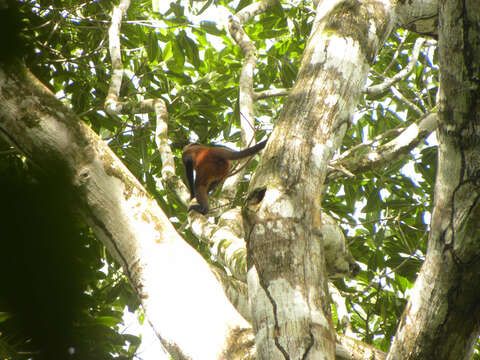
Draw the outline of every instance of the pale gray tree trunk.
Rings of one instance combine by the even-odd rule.
[[[364,87],[370,67],[377,53],[394,27],[393,6],[386,1],[347,2],[341,1],[322,1],[317,9],[317,16],[304,52],[297,80],[286,101],[250,186],[250,205],[245,213],[248,272],[248,288],[252,309],[258,359],[334,359],[335,333],[331,318],[326,276],[324,249],[320,233],[321,223],[321,204],[328,162],[339,147]]]

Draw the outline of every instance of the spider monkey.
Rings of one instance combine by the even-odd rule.
[[[204,215],[208,212],[209,208],[208,203],[208,192],[221,182],[229,174],[231,160],[237,160],[254,155],[265,147],[267,139],[253,146],[241,151],[235,151],[225,147],[217,146],[210,147],[195,143],[190,144],[184,147],[182,157],[183,163],[185,168],[188,185],[191,195],[191,199],[196,197],[198,204],[191,205],[189,210],[194,210]],[[193,177],[193,170],[195,170],[195,183]]]

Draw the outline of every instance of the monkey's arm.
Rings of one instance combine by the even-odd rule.
[[[198,204],[193,204],[195,205],[190,206],[189,210],[194,210],[204,215],[208,213],[209,207],[208,203],[207,188],[205,185],[202,185],[196,184],[196,192],[195,190],[196,197]]]
[[[182,159],[185,169],[186,176],[188,183],[189,191],[190,189],[191,198],[192,200],[195,196],[195,190],[193,176],[193,160],[190,154],[182,154]]]

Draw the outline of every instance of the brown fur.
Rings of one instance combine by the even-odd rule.
[[[184,147],[182,157],[186,172],[186,175],[192,199],[195,197],[199,204],[193,205],[188,209],[197,211],[204,215],[208,212],[208,192],[217,184],[223,180],[228,176],[230,169],[231,161],[241,159],[253,155],[264,148],[267,141],[265,140],[249,148],[240,151],[236,151],[223,147],[216,146],[212,147],[205,146],[197,143],[190,144]],[[195,183],[193,176],[193,170],[195,170]]]

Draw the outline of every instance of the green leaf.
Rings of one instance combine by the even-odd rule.
[[[165,47],[163,53],[163,61],[167,61],[173,57],[173,49],[172,42],[168,42]]]
[[[202,29],[206,32],[212,35],[219,36],[226,35],[225,30],[222,28],[218,27],[216,22],[204,20],[200,22],[200,28]],[[213,0],[208,0],[211,1]]]
[[[115,317],[109,316],[99,316],[98,318],[97,316],[97,321],[102,324],[108,327],[116,326],[122,320]]]

